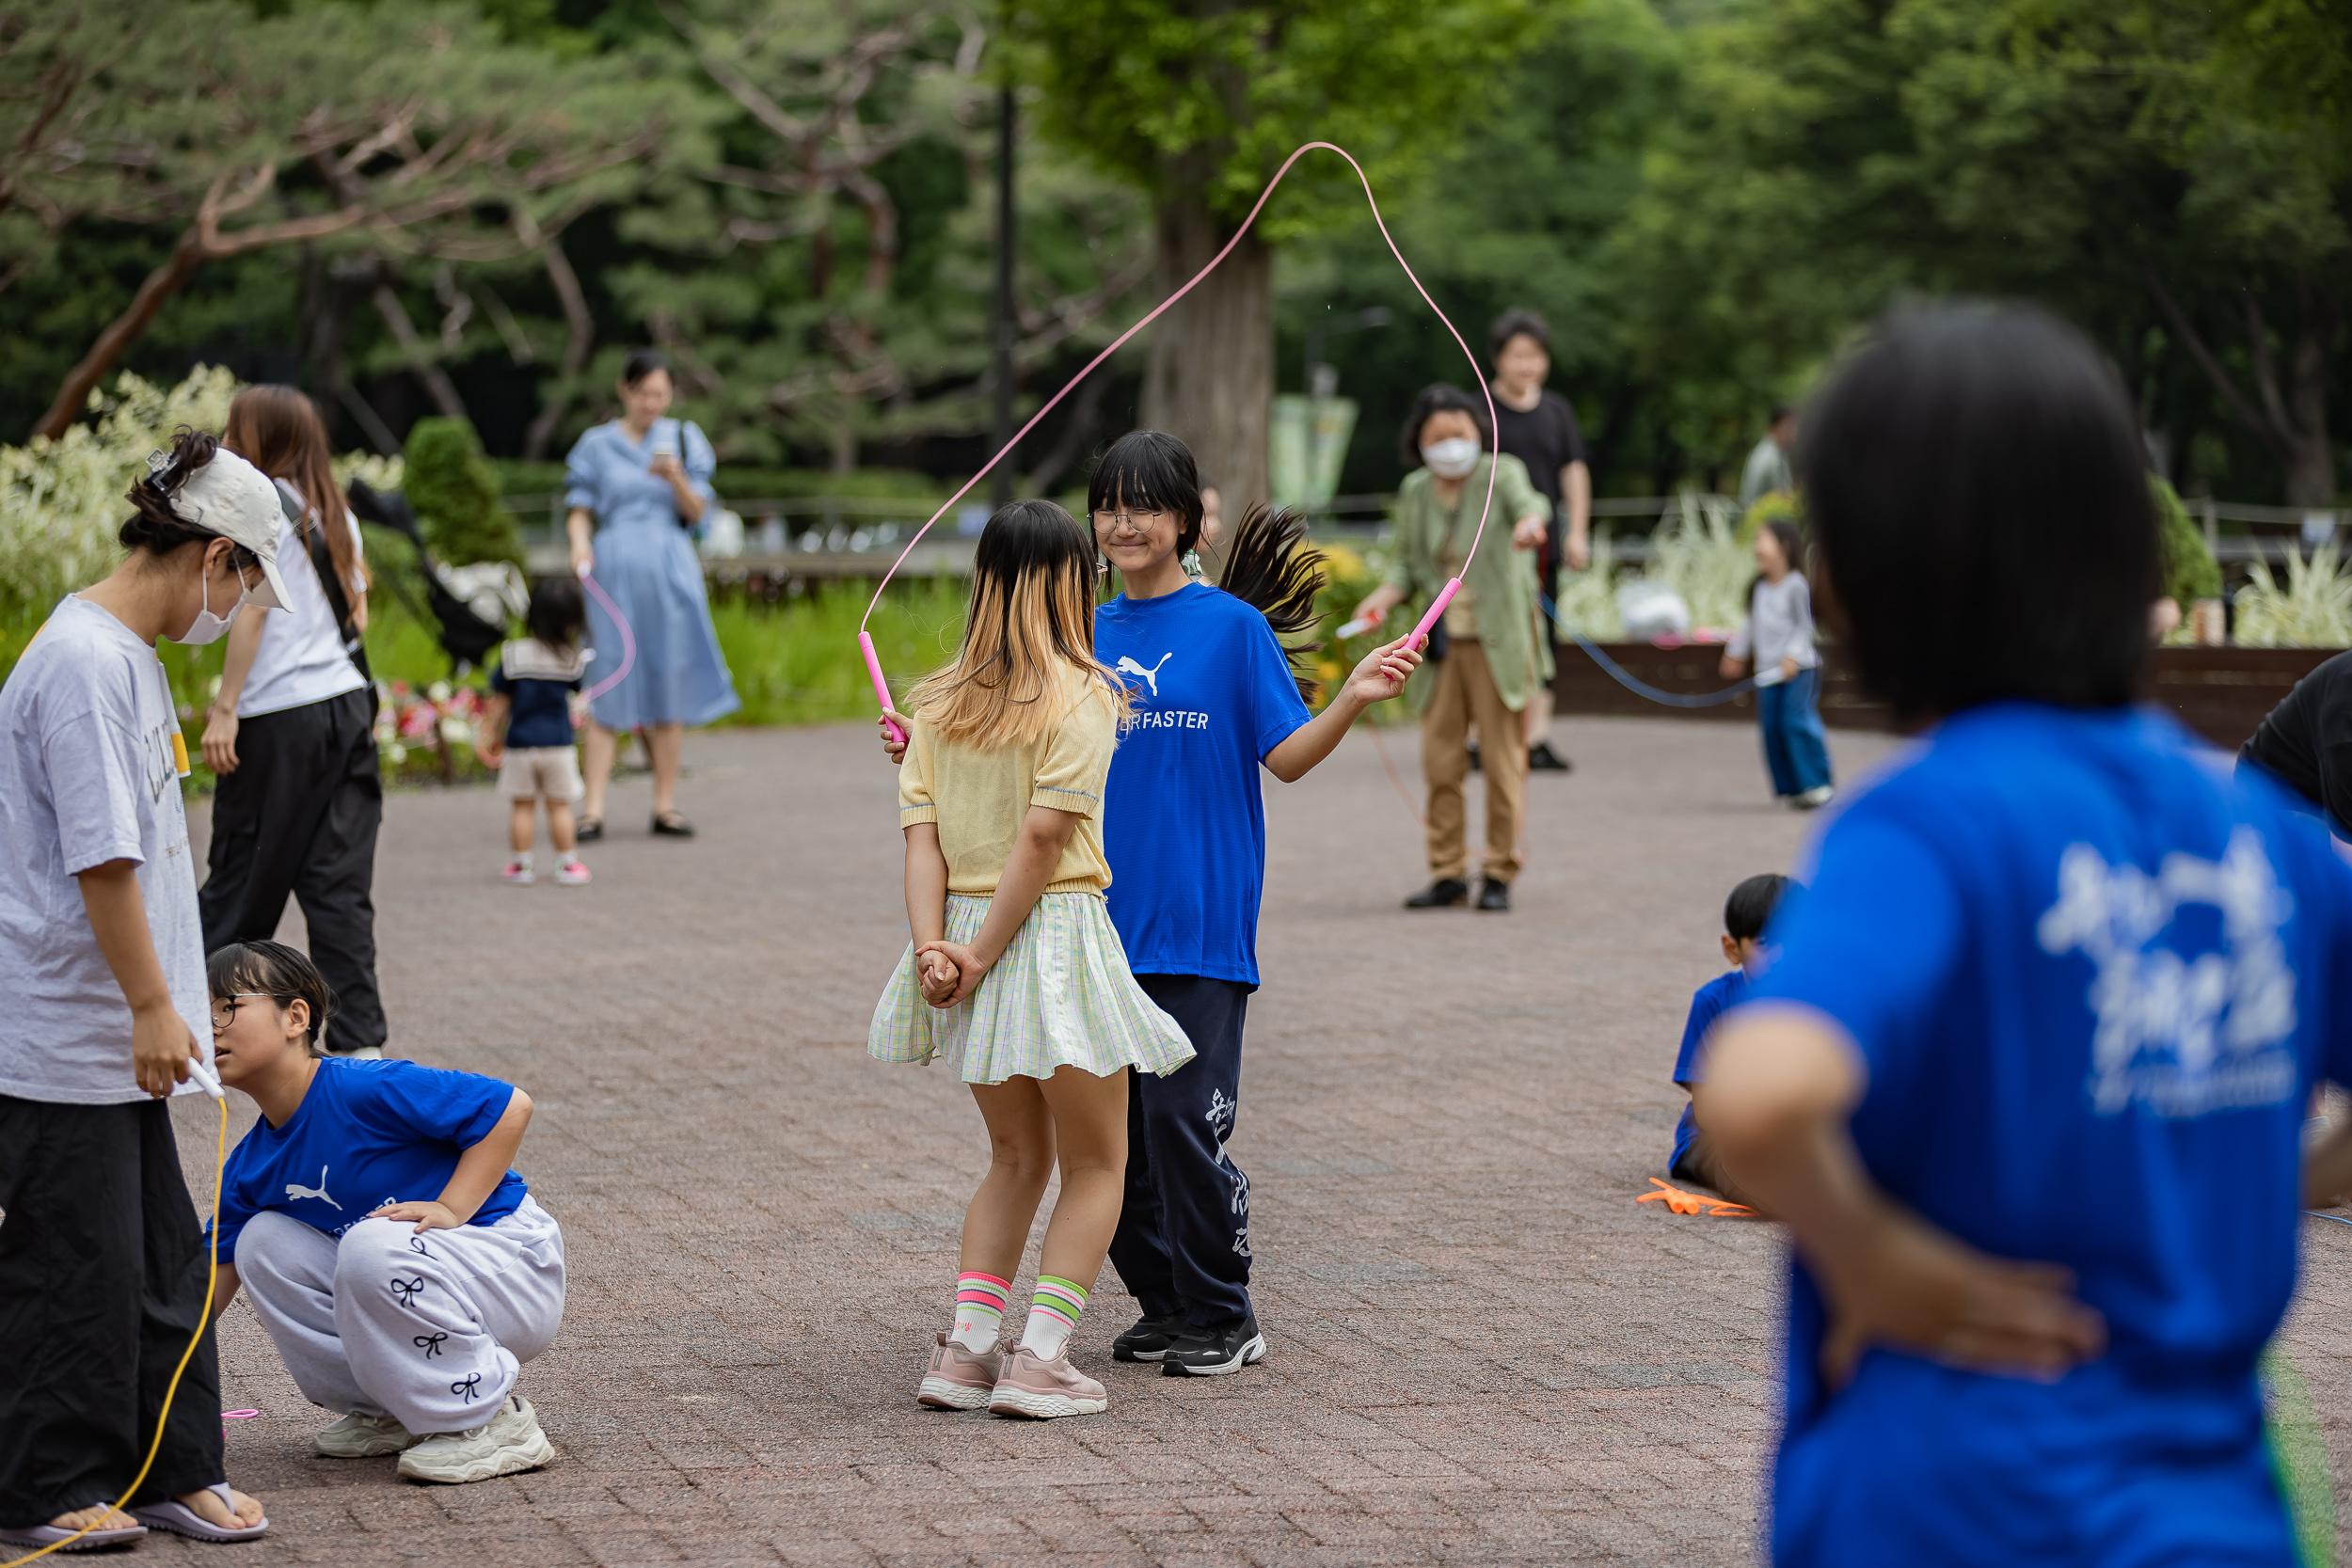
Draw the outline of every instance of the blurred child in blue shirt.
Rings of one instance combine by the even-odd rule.
[[[1969,306],[1899,314],[1878,328],[1807,410],[1801,458],[1830,627],[1868,688],[1917,733],[1914,744],[1843,804],[1812,850],[1805,895],[1775,925],[1772,966],[1714,1034],[1696,1108],[1722,1161],[1792,1231],[1786,1409],[1772,1488],[1772,1554],[1778,1564],[2293,1564],[2296,1550],[2265,1446],[2257,1362],[2294,1294],[2299,1214],[2352,1187],[2352,1128],[2302,1149],[2302,1118],[2316,1082],[2352,1080],[2352,872],[2267,778],[2245,776],[2161,711],[2133,705],[2159,558],[2134,404],[2110,368],[2079,334],[2035,309]]]
[[[1727,898],[1724,912],[1723,957],[1733,968],[1700,987],[1693,997],[1673,1074],[1675,1085],[1690,1092],[1702,1077],[1702,1053],[1708,1033],[1722,1016],[1746,999],[1752,979],[1762,971],[1766,955],[1761,937],[1784,895],[1789,879],[1778,874],[1760,874],[1742,880]],[[1692,1104],[1686,1102],[1677,1126],[1669,1173],[1672,1178],[1711,1188],[1733,1202],[1749,1203],[1725,1172],[1708,1134],[1698,1126]]]
[[[563,885],[584,885],[592,876],[578,857],[574,804],[584,794],[576,751],[569,698],[580,689],[592,652],[580,647],[587,620],[580,584],[572,577],[546,577],[532,584],[526,618],[527,638],[505,642],[489,675],[490,693],[478,752],[484,762],[500,768],[500,791],[510,802],[510,858],[501,875],[511,884],[528,884],[533,880],[532,858],[537,803],[545,801],[551,845],[557,855],[555,879]]]

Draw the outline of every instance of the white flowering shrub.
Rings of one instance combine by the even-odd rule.
[[[226,368],[199,366],[176,387],[165,388],[125,371],[112,394],[93,393],[90,406],[101,415],[94,425],[76,425],[56,441],[37,436],[25,447],[0,446],[0,612],[45,610],[65,594],[103,578],[120,562],[117,531],[132,509],[123,496],[146,471],[146,459],[183,427],[218,435],[240,384]],[[398,489],[402,480],[402,460],[352,452],[334,461],[337,482],[346,483],[356,475],[377,489]]]
[[[1734,629],[1747,619],[1747,590],[1756,573],[1752,551],[1738,539],[1736,508],[1725,499],[1683,491],[1677,515],[1662,521],[1654,538],[1655,555],[1645,577],[1669,584],[1689,606],[1693,628]]]
[[[2317,546],[2307,562],[2298,549],[2288,551],[2285,582],[2279,582],[2266,561],[2258,558],[2249,564],[2249,580],[2234,598],[2233,640],[2240,645],[2334,647],[2352,645],[2352,571],[2341,559],[2333,542]]]
[[[25,447],[0,446],[0,608],[46,607],[66,593],[104,577],[121,559],[116,532],[131,509],[123,495],[145,471],[145,459],[183,426],[218,433],[239,384],[225,368],[199,366],[177,387],[164,389],[126,371],[111,396],[94,392],[91,406],[102,414],[95,425],[74,425],[57,441],[37,436]]]

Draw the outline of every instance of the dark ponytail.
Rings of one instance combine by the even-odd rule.
[[[1304,544],[1308,524],[1303,512],[1252,503],[1232,532],[1218,582],[1219,588],[1257,609],[1266,619],[1290,659],[1301,698],[1311,704],[1319,692],[1319,683],[1297,671],[1297,662],[1321,646],[1313,641],[1292,641],[1318,625],[1316,599],[1326,582],[1323,553]]]
[[[188,523],[172,510],[171,500],[193,475],[210,463],[218,448],[215,437],[184,427],[174,436],[167,463],[155,467],[128,491],[125,498],[136,510],[119,529],[119,541],[126,549],[144,550],[154,556],[167,555],[191,543],[205,544],[219,536]],[[240,549],[240,564],[244,564],[248,554]]]

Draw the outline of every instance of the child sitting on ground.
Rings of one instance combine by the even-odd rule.
[[[462,1484],[532,1468],[553,1457],[531,1402],[513,1393],[521,1364],[546,1350],[559,1328],[566,1294],[562,1232],[510,1165],[532,1113],[529,1096],[496,1079],[403,1061],[324,1057],[318,1045],[332,1002],[316,968],[300,952],[271,941],[223,946],[208,959],[216,1067],[223,1083],[252,1097],[262,1116],[230,1154],[221,1181],[215,1318],[243,1286],[303,1396],[344,1416],[314,1435],[313,1450],[331,1459],[399,1455],[398,1472],[408,1480]]]
[[[1760,938],[1782,898],[1789,879],[1778,874],[1760,874],[1742,880],[1728,896],[1724,911],[1723,956],[1734,968],[1703,985],[1694,994],[1674,1070],[1674,1082],[1688,1094],[1702,1076],[1701,1056],[1708,1034],[1720,1017],[1747,998],[1750,980],[1762,970],[1764,954]],[[1708,1187],[1732,1201],[1754,1206],[1726,1175],[1711,1140],[1696,1121],[1692,1106],[1686,1102],[1677,1126],[1669,1171],[1671,1178]]]
[[[578,646],[585,628],[585,606],[578,580],[568,577],[547,577],[533,583],[526,615],[527,639],[506,641],[490,674],[491,697],[485,715],[481,758],[500,769],[500,792],[511,801],[510,840],[513,854],[501,876],[516,885],[532,883],[536,802],[545,800],[551,844],[557,854],[556,881],[568,886],[588,883],[591,872],[577,859],[573,804],[583,793],[569,705],[592,656]]]

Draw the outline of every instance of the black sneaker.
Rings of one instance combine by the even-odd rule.
[[[1468,883],[1460,879],[1443,878],[1436,880],[1426,889],[1405,899],[1405,907],[1412,910],[1458,906],[1468,901],[1470,891]]]
[[[1528,752],[1528,765],[1530,771],[1557,771],[1565,773],[1572,771],[1572,764],[1554,751],[1548,740],[1539,740]]]
[[[1168,1348],[1184,1332],[1185,1323],[1179,1313],[1161,1317],[1144,1316],[1113,1341],[1113,1359],[1129,1362],[1160,1362]]]
[[[1233,1372],[1264,1357],[1267,1348],[1253,1315],[1247,1315],[1220,1327],[1206,1330],[1187,1325],[1160,1357],[1163,1376],[1212,1376]]]
[[[1483,879],[1475,906],[1478,910],[1508,911],[1510,906],[1508,884],[1490,879]]]

